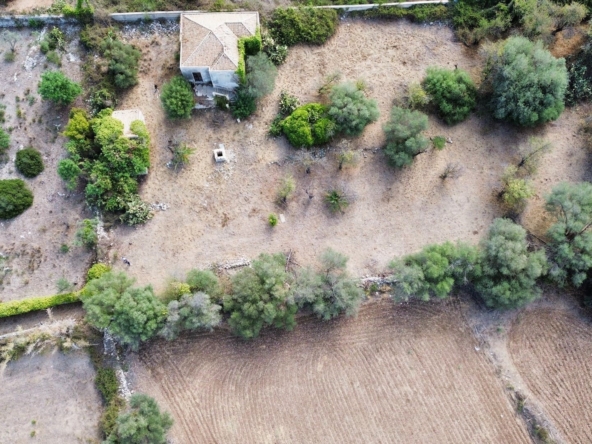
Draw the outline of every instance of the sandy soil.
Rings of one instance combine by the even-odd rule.
[[[9,13],[22,12],[28,12],[34,10],[34,9],[47,8],[51,7],[54,1],[55,0],[14,0],[9,2],[7,6],[0,7],[0,13],[9,12]]]
[[[53,65],[47,67],[45,57],[39,51],[35,38],[28,30],[14,30],[20,38],[17,44],[16,60],[12,63],[0,62],[0,103],[6,106],[6,122],[2,124],[5,129],[13,128],[7,162],[0,164],[0,179],[23,178],[34,194],[34,204],[25,213],[13,219],[0,222],[0,252],[3,256],[2,269],[11,268],[0,280],[0,299],[5,301],[30,296],[39,296],[56,293],[56,281],[64,276],[71,283],[83,284],[85,272],[91,256],[81,247],[72,247],[68,254],[58,253],[62,244],[72,245],[77,227],[77,222],[93,215],[85,213],[83,193],[68,193],[57,173],[57,163],[66,155],[63,146],[65,139],[59,135],[56,125],[62,130],[68,119],[68,108],[59,109],[42,101],[36,90],[40,76],[45,69],[56,69]],[[14,163],[17,151],[30,145],[41,151],[46,170],[34,179],[26,179],[17,172]],[[71,78],[77,80],[81,79],[79,46],[77,41],[71,41],[67,48],[67,53],[62,55],[62,71]],[[17,107],[21,108],[24,117],[17,118]],[[35,102],[31,104],[25,96],[27,91]],[[67,32],[70,36],[77,29],[68,27]],[[2,53],[9,48],[2,42]]]
[[[101,410],[101,401],[93,383],[94,371],[88,355],[84,352],[72,352],[65,355],[57,351],[45,354],[21,358],[9,364],[0,377],[0,441],[4,443],[18,444],[34,442],[51,444],[55,443],[68,444],[94,442],[99,439],[98,422]]]
[[[592,412],[589,407],[590,391],[590,381],[592,377],[592,363],[590,359],[592,351],[592,326],[589,319],[582,316],[581,312],[569,308],[557,303],[553,305],[534,310],[528,310],[518,319],[510,333],[509,344],[510,353],[528,388],[542,407],[543,411],[560,431],[567,443],[584,443],[592,441]]]
[[[476,114],[460,125],[449,128],[431,116],[428,136],[443,135],[452,139],[443,152],[431,152],[418,156],[413,166],[401,172],[388,167],[380,149],[384,142],[381,128],[395,99],[401,99],[409,83],[421,80],[428,65],[465,68],[478,80],[481,60],[455,41],[450,28],[416,25],[405,22],[346,21],[342,23],[335,37],[322,47],[295,47],[280,70],[274,94],[262,100],[256,115],[240,124],[217,112],[198,112],[188,122],[169,122],[164,116],[154,87],[176,72],[173,56],[177,46],[176,35],[160,43],[151,36],[131,40],[144,50],[141,83],[123,98],[120,108],[141,107],[153,138],[150,174],[140,194],[146,201],[168,204],[167,212],[158,212],[150,223],[136,229],[120,227],[113,233],[114,251],[133,262],[129,272],[141,281],[161,288],[168,275],[180,276],[191,267],[201,267],[242,257],[253,258],[263,251],[272,252],[294,250],[299,262],[307,263],[328,246],[349,255],[351,270],[356,276],[378,272],[394,257],[415,251],[425,244],[450,240],[479,241],[493,218],[503,213],[496,200],[502,172],[516,157],[516,147],[534,134],[550,138],[557,146],[542,167],[537,183],[543,192],[560,180],[578,180],[586,175],[588,158],[577,133],[581,112],[568,110],[559,121],[537,130],[521,130]],[[276,140],[266,137],[268,126],[275,115],[280,91],[284,89],[300,97],[303,102],[317,100],[316,91],[327,75],[340,71],[347,80],[365,79],[369,95],[378,100],[382,118],[367,128],[361,137],[348,142],[362,154],[359,166],[350,172],[338,172],[336,160],[331,153],[314,166],[310,176],[286,159],[296,153],[282,137]],[[356,198],[344,216],[328,214],[321,197],[330,186],[344,184]],[[198,149],[189,167],[176,174],[165,166],[171,157],[166,147],[169,140],[181,140]],[[298,183],[296,194],[287,209],[279,209],[273,202],[280,178],[292,174]],[[449,162],[459,162],[465,171],[459,179],[442,182],[439,176]],[[215,166],[211,149],[224,142],[232,162]],[[287,222],[271,230],[265,220],[270,212],[284,213]],[[534,225],[541,218],[536,209],[525,212]],[[315,197],[309,201],[305,191],[312,192]]]
[[[137,379],[137,389],[155,396],[175,417],[172,436],[177,443],[245,443],[312,443],[393,442],[393,436],[399,442],[429,443],[433,442],[528,443],[529,439],[521,420],[516,414],[486,357],[479,350],[457,307],[420,304],[394,308],[389,300],[365,306],[358,317],[325,323],[309,318],[303,319],[293,333],[280,333],[269,331],[256,341],[245,343],[224,332],[187,336],[172,343],[158,342],[144,349],[132,367]]]

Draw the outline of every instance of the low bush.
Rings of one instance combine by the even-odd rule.
[[[277,215],[274,213],[270,213],[268,217],[268,222],[271,227],[275,227],[277,224],[279,220]]]
[[[327,115],[328,108],[318,103],[309,103],[298,108],[282,122],[282,129],[288,140],[294,147],[299,148],[325,144],[329,141],[334,134],[335,130],[335,124]]]
[[[418,111],[414,111],[394,106],[391,111],[390,120],[382,127],[385,133],[387,145],[386,144],[385,153],[390,164],[398,168],[402,168],[411,165],[415,156],[419,155],[427,149],[429,141],[422,133],[428,126],[428,119],[426,115]]]
[[[119,383],[114,369],[107,367],[99,367],[97,371],[95,378],[95,383],[97,388],[101,394],[106,405],[110,404],[118,395]]]
[[[98,240],[97,229],[98,223],[98,219],[84,219],[80,225],[76,233],[76,240],[79,245],[87,247],[89,249],[93,249],[97,244]]]
[[[64,159],[59,162],[58,167],[58,174],[62,180],[64,180],[68,189],[72,190],[76,189],[80,175],[82,171],[75,162],[71,159]]]
[[[288,116],[294,112],[300,105],[300,102],[298,98],[290,94],[286,91],[282,90],[280,94],[279,107],[279,111],[281,116]]]
[[[111,267],[105,264],[101,263],[94,263],[90,268],[87,273],[87,281],[91,281],[91,280],[100,278],[103,274],[110,271]]]
[[[395,6],[382,6],[364,11],[361,14],[362,17],[376,19],[396,19],[407,18],[415,22],[423,22],[444,21],[448,19],[448,8],[443,5],[420,5],[407,8],[403,8]]]
[[[592,42],[589,41],[583,45],[580,51],[572,57],[569,57],[567,62],[569,83],[567,89],[565,99],[567,105],[572,106],[578,103],[592,99]]]
[[[517,167],[511,166],[506,169],[502,178],[502,184],[503,188],[501,192],[501,197],[504,203],[511,212],[520,213],[525,207],[527,199],[534,195],[535,191],[529,181],[522,177],[519,177]]]
[[[273,38],[267,33],[262,34],[262,50],[275,65],[278,66],[284,63],[287,57],[288,53],[288,47],[284,45],[277,44]]]
[[[3,130],[5,129],[0,128],[0,156],[3,156],[7,151],[10,145],[10,137],[8,133]]]
[[[143,224],[152,219],[153,215],[152,209],[150,205],[142,200],[137,194],[132,194],[126,199],[123,207],[124,213],[120,216],[120,220],[127,225],[131,226]]]
[[[80,292],[73,292],[69,293],[43,297],[31,298],[0,303],[0,318],[15,316],[28,313],[34,311],[44,310],[55,306],[64,304],[78,302]]]
[[[0,219],[11,219],[21,214],[33,204],[33,194],[27,187],[23,181],[19,179],[6,179],[4,180],[0,180]]]
[[[333,213],[343,213],[350,203],[350,201],[347,195],[343,190],[339,189],[332,189],[325,193],[324,199],[329,209]]]
[[[276,203],[280,205],[286,205],[287,201],[293,194],[296,188],[296,182],[292,176],[286,176],[281,179],[279,188],[276,195]]]
[[[414,109],[421,109],[428,105],[430,101],[430,98],[423,87],[418,83],[411,83],[408,88],[408,97],[407,99],[409,108]]]
[[[107,406],[104,410],[101,416],[99,423],[102,435],[106,438],[111,434],[115,427],[117,423],[117,419],[122,411],[126,405],[125,400],[119,396],[116,396]]]
[[[432,140],[432,143],[435,149],[440,150],[441,150],[445,147],[446,143],[446,141],[445,137],[441,136],[434,136]]]
[[[27,178],[33,178],[40,174],[44,170],[44,166],[41,154],[39,151],[31,147],[28,147],[17,152],[15,162],[17,170]]]
[[[163,106],[168,117],[172,119],[185,119],[191,117],[191,112],[195,104],[194,93],[189,83],[183,76],[176,76],[162,87],[161,100]]]
[[[250,94],[257,99],[259,99],[269,94],[273,91],[277,74],[277,69],[274,64],[270,61],[266,54],[262,53],[258,53],[257,55],[247,57],[247,72],[246,77],[247,87]]]
[[[338,22],[338,17],[336,11],[332,9],[315,9],[311,7],[299,7],[297,8],[278,8],[273,12],[271,20],[268,24],[268,28],[271,35],[279,44],[290,46],[300,43],[321,45],[327,41],[335,32]]]
[[[459,69],[450,70],[436,67],[430,67],[427,71],[427,75],[423,82],[424,89],[430,97],[431,101],[436,107],[441,118],[450,125],[458,123],[466,119],[476,104],[476,97],[477,91],[468,73]]]
[[[249,91],[247,87],[239,86],[236,91],[236,97],[234,101],[231,106],[232,116],[238,119],[243,119],[248,117],[253,114],[256,110],[257,103],[256,102],[256,97]]]
[[[125,89],[137,84],[138,63],[142,53],[133,46],[111,38],[106,38],[101,45],[101,49],[103,56],[108,62],[108,71],[112,78],[115,86],[121,89]]]
[[[217,301],[221,299],[224,293],[224,291],[217,276],[211,270],[204,270],[192,269],[187,274],[185,282],[190,286],[191,292],[202,292],[207,294],[213,298],[213,300]]]

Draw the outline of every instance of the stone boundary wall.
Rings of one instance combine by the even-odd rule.
[[[0,17],[0,28],[21,27],[29,27],[29,20],[33,20],[41,22],[45,24],[52,25],[74,24],[78,23],[77,18],[67,18],[61,15],[5,15]]]
[[[174,20],[178,19],[182,13],[205,13],[210,11],[158,11],[154,12],[142,12],[120,13],[113,13],[109,16],[114,20],[120,22],[131,22],[143,20]],[[326,9],[340,9],[348,12],[368,10],[382,6],[395,6],[405,8],[421,5],[426,5],[447,4],[450,0],[421,0],[423,1],[374,4],[346,5],[339,5],[317,6],[313,8]]]

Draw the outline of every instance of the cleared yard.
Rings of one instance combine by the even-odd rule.
[[[392,442],[395,436],[397,442],[486,443],[525,443],[530,441],[520,418],[516,414],[486,357],[475,349],[476,344],[463,320],[459,309],[453,305],[411,305],[394,308],[389,301],[366,305],[358,317],[325,324],[305,317],[293,333],[268,332],[254,342],[244,343],[224,332],[187,336],[173,343],[157,342],[143,349],[131,369],[137,379],[137,388],[155,396],[176,418],[171,434],[177,442],[270,443],[327,443]]]
[[[153,137],[150,173],[140,193],[147,202],[167,204],[167,211],[157,211],[155,218],[140,228],[117,227],[111,235],[111,253],[127,257],[133,265],[127,270],[143,284],[150,283],[160,290],[169,275],[182,276],[188,269],[241,258],[252,258],[263,252],[293,251],[300,264],[310,263],[328,246],[349,255],[352,274],[359,276],[381,271],[391,258],[415,251],[427,244],[460,239],[474,243],[483,237],[492,219],[503,213],[496,199],[503,171],[516,157],[516,147],[534,134],[549,138],[555,145],[536,178],[536,184],[545,191],[560,180],[579,180],[588,174],[588,157],[577,134],[582,112],[566,111],[559,121],[537,130],[522,130],[475,114],[467,121],[450,128],[431,116],[428,136],[442,135],[452,140],[441,153],[434,151],[417,156],[413,166],[400,172],[389,167],[380,148],[384,142],[382,129],[394,100],[403,98],[408,84],[421,81],[428,65],[466,68],[476,80],[480,77],[481,59],[456,41],[448,27],[414,25],[405,21],[392,22],[343,20],[335,36],[322,47],[293,47],[286,63],[280,67],[274,93],[261,101],[257,114],[240,124],[221,111],[199,112],[186,122],[167,121],[154,88],[178,71],[174,56],[179,41],[176,32],[167,38],[148,33],[128,39],[143,49],[142,71],[139,85],[124,96],[119,108],[141,108]],[[348,142],[360,153],[360,165],[352,170],[339,172],[333,150],[312,167],[311,175],[289,159],[298,151],[288,146],[284,139],[267,138],[268,127],[277,112],[277,102],[281,89],[297,95],[304,102],[318,100],[316,92],[326,76],[340,71],[347,80],[364,79],[369,96],[377,99],[381,113],[380,121],[368,126],[361,137]],[[331,216],[323,202],[323,194],[332,186],[344,183],[356,200],[343,215]],[[176,173],[165,166],[172,156],[167,148],[170,140],[183,141],[197,149],[189,167]],[[285,210],[273,204],[280,178],[292,174],[297,182],[296,195]],[[461,164],[464,172],[459,179],[443,182],[439,177],[449,162]],[[223,142],[232,162],[215,166],[212,150]],[[287,221],[271,230],[266,221],[269,212],[283,213]],[[542,192],[533,199],[535,209],[527,211],[527,217],[539,222]],[[315,196],[310,200],[306,190]],[[342,144],[337,139],[332,147]]]
[[[101,411],[101,402],[100,397],[94,386],[94,371],[87,352],[71,352],[66,354],[56,351],[45,354],[23,357],[9,364],[0,377],[0,442],[15,444],[28,443],[32,442],[70,444],[92,442],[99,439],[98,422]]]
[[[592,327],[590,321],[577,312],[560,308],[543,308],[524,312],[510,333],[509,348],[513,361],[527,385],[545,412],[565,438],[565,442],[580,443],[592,442],[592,413],[590,406],[592,371]]]

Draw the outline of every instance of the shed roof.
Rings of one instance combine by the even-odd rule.
[[[123,136],[128,138],[132,138],[137,137],[131,130],[131,123],[137,120],[139,120],[145,123],[144,117],[140,109],[130,109],[126,110],[120,110],[112,112],[112,117],[122,122],[124,126],[123,131]]]
[[[213,70],[237,70],[239,61],[238,42],[239,37],[255,35],[259,21],[257,12],[243,12],[231,13],[199,13],[181,14],[181,20],[180,37],[181,41],[180,62],[180,67],[209,67]]]

